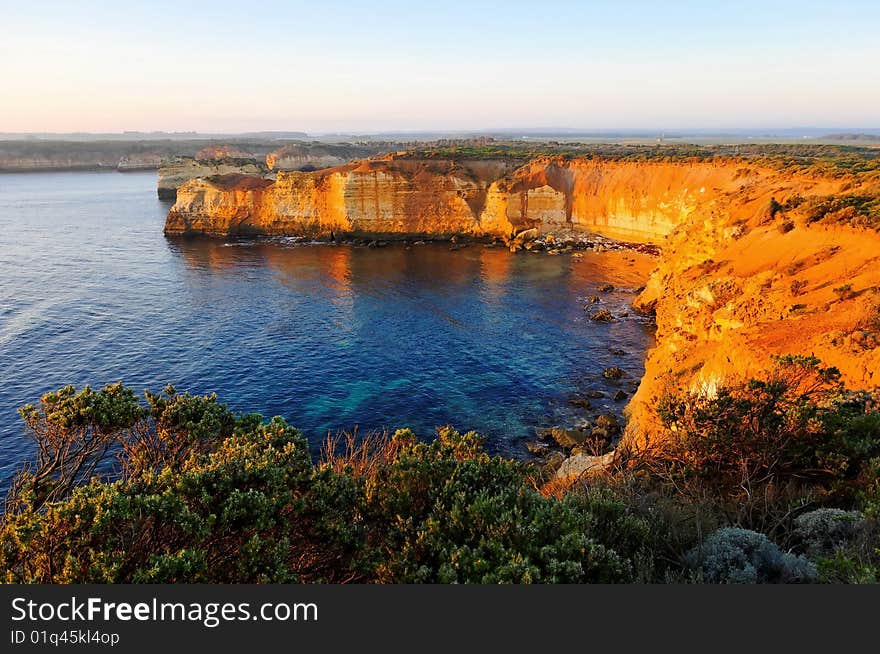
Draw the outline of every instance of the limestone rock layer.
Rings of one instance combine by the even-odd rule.
[[[360,162],[308,173],[279,171],[274,183],[254,185],[240,177],[202,176],[185,183],[178,191],[178,200],[167,217],[167,234],[203,233],[214,235],[254,234],[327,236],[331,235],[459,235],[506,238],[524,229],[592,231],[632,241],[657,242],[694,212],[706,211],[724,194],[737,188],[736,169],[708,164],[674,164],[664,165],[586,160],[539,159],[522,166],[503,160],[450,161],[387,158]]]

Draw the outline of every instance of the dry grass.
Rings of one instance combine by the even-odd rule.
[[[337,473],[346,473],[356,477],[371,479],[377,477],[388,463],[394,460],[406,443],[398,439],[392,438],[386,431],[369,433],[361,438],[356,429],[351,432],[344,432],[327,436],[322,446],[319,463],[323,467],[328,467]]]
[[[562,499],[568,493],[581,487],[581,484],[576,477],[572,476],[560,479],[554,478],[540,485],[537,489],[544,497]]]

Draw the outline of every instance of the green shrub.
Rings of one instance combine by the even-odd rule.
[[[845,300],[854,297],[853,289],[851,284],[844,284],[833,289],[833,292],[837,295],[840,300]]]
[[[22,510],[7,516],[0,537],[0,554],[7,581],[52,583],[67,582],[234,582],[300,581],[302,572],[321,579],[320,555],[303,562],[294,557],[309,551],[297,547],[309,541],[313,532],[343,527],[326,524],[348,520],[344,505],[333,501],[314,483],[306,443],[296,431],[278,419],[254,429],[216,442],[209,453],[193,453],[177,469],[167,467],[158,472],[149,471],[112,483],[94,482],[74,490],[69,499],[47,505],[44,511]],[[317,492],[328,505],[317,517],[303,506],[309,492]]]
[[[693,394],[667,395],[657,408],[663,421],[673,432],[670,445],[664,452],[666,475],[699,482],[722,499],[740,503],[745,494],[753,494],[768,486],[795,483],[825,494],[851,494],[854,487],[850,482],[862,474],[871,458],[880,455],[880,413],[873,393],[845,391],[839,381],[838,370],[822,367],[816,358],[787,356],[776,359],[776,366],[764,380],[757,379],[720,389],[712,396]]]
[[[488,455],[478,435],[443,427],[432,442],[422,442],[410,431],[328,442],[316,466],[302,435],[279,418],[234,414],[213,395],[195,396],[169,388],[142,403],[121,383],[98,390],[65,388],[22,410],[27,429],[38,444],[36,460],[15,477],[0,528],[0,567],[5,582],[365,582],[512,583],[692,581],[692,575],[711,581],[785,581],[814,579],[814,569],[757,533],[722,529],[696,549],[703,535],[727,526],[757,526],[776,541],[816,555],[824,581],[867,580],[877,567],[880,506],[880,424],[873,395],[842,391],[834,371],[821,368],[815,359],[788,357],[771,378],[720,391],[716,397],[668,397],[662,408],[667,424],[676,428],[674,443],[653,466],[632,467],[603,479],[583,480],[559,497],[541,495],[539,473],[520,462]],[[803,512],[816,501],[861,510],[865,527],[850,538],[846,511]]]
[[[147,412],[139,405],[133,390],[114,383],[97,392],[87,386],[78,393],[72,385],[43,395],[38,406],[27,404],[19,410],[27,431],[37,444],[35,461],[14,478],[6,510],[15,510],[22,501],[37,510],[46,503],[66,498],[73,488],[89,481],[111,448],[128,441],[137,430]]]
[[[880,456],[869,460],[863,467],[862,473],[859,479],[859,485],[857,493],[857,502],[858,506],[867,517],[875,521],[880,522]]]
[[[808,223],[823,221],[830,223],[842,223],[857,227],[880,229],[880,198],[875,196],[849,195],[830,195],[811,198],[803,202],[800,208]]]
[[[801,550],[812,559],[833,555],[840,549],[856,538],[865,527],[864,515],[857,511],[847,511],[835,508],[822,508],[805,513],[795,518],[795,526],[794,535],[800,545]]]
[[[820,581],[824,583],[847,584],[875,584],[880,583],[880,564],[867,563],[851,556],[842,551],[838,551],[833,557],[819,559],[816,564]]]
[[[817,580],[817,573],[813,564],[803,557],[784,552],[764,535],[753,531],[737,528],[723,528],[710,535],[701,545],[690,552],[686,558],[686,563],[701,573],[703,580],[709,583],[730,583],[745,584],[768,583],[807,583]]]
[[[7,582],[201,582],[205,583],[343,581],[416,582],[618,582],[652,578],[650,528],[612,494],[595,490],[557,499],[539,495],[521,463],[487,455],[477,434],[441,429],[433,443],[420,443],[410,431],[400,431],[389,439],[378,439],[366,457],[331,452],[322,465],[313,467],[304,438],[279,418],[264,423],[258,416],[235,416],[213,396],[180,395],[170,387],[162,397],[147,393],[147,408],[132,402],[133,394],[118,386],[101,393],[67,391],[45,398],[44,409],[26,410],[39,440],[46,424],[61,425],[51,433],[57,443],[77,444],[97,431],[110,437],[114,447],[92,452],[95,466],[110,461],[122,472],[114,481],[92,478],[88,484],[72,485],[66,494],[35,503],[31,475],[22,475],[0,530],[0,566]],[[110,396],[123,398],[122,405],[139,410],[107,413],[96,410]],[[128,415],[131,420],[104,420],[104,415]]]
[[[875,516],[867,516],[861,512],[836,509],[821,509],[798,516],[795,522],[794,541],[802,552],[815,561],[821,581],[825,583],[877,583],[880,578],[880,525]]]
[[[776,197],[771,197],[765,212],[766,217],[768,221],[772,220],[781,210],[782,212],[783,206],[774,198]]]
[[[419,443],[411,432],[399,431],[392,440],[401,444],[386,465],[361,478],[365,494],[363,512],[371,546],[367,551],[377,582],[490,583],[622,582],[636,580],[649,535],[646,524],[610,495],[597,493],[571,495],[559,500],[541,496],[529,485],[523,465],[486,454],[476,433],[461,434],[448,427],[440,430],[432,443]]]
[[[796,296],[801,295],[808,284],[805,280],[793,280],[790,285],[790,290],[792,295]]]

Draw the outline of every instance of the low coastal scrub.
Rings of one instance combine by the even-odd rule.
[[[880,149],[862,146],[822,144],[730,144],[704,145],[681,143],[643,144],[559,142],[511,142],[487,140],[478,142],[461,141],[417,147],[397,157],[449,159],[503,159],[522,162],[538,157],[551,156],[636,162],[697,162],[730,159],[739,160],[751,167],[765,167],[821,176],[846,177],[856,180],[875,180],[880,172]]]
[[[754,555],[778,561],[776,572],[747,569],[756,581],[819,579],[841,581],[833,569],[850,565],[861,570],[861,580],[873,579],[880,563],[880,412],[880,393],[850,391],[843,387],[837,369],[824,367],[815,357],[780,356],[765,377],[718,389],[714,394],[670,393],[657,409],[669,432],[661,452],[631,452],[630,475],[642,479],[642,492],[656,492],[703,532],[734,527],[756,533],[783,552],[804,555],[819,574],[807,574],[799,561],[770,554],[771,546],[754,536],[728,531],[699,545],[684,557],[706,573],[701,548],[750,551],[734,556],[741,564]],[[722,579],[716,572],[705,580]]]
[[[768,496],[786,489],[805,498],[842,503],[852,502],[859,491],[876,483],[874,467],[880,456],[880,413],[877,409],[879,397],[877,393],[851,392],[842,387],[837,369],[822,367],[818,360],[811,357],[780,356],[766,378],[723,388],[711,395],[681,393],[665,396],[657,410],[672,435],[653,464],[654,475],[678,484],[693,484],[716,497],[719,505],[728,504],[731,516],[741,523],[747,522],[750,505],[756,500],[766,507]],[[768,526],[755,523],[747,525],[765,530]]]
[[[443,427],[429,443],[410,432],[329,439],[314,463],[303,435],[280,419],[234,414],[214,396],[195,396],[168,388],[161,394],[146,393],[143,401],[121,383],[98,390],[65,387],[20,410],[36,446],[35,460],[14,478],[0,528],[0,566],[6,582],[428,582],[453,583],[660,582],[876,582],[880,563],[880,419],[875,396],[843,390],[834,371],[808,358],[786,358],[769,378],[722,390],[713,397],[669,396],[660,408],[673,442],[663,453],[624,451],[617,471],[552,484],[536,466],[487,454],[478,435]]]
[[[704,581],[711,583],[808,583],[817,580],[816,567],[804,557],[783,551],[764,534],[740,528],[727,527],[718,530],[687,554],[685,560],[691,568],[699,570]]]
[[[816,223],[841,224],[856,228],[866,228],[880,230],[880,197],[873,195],[838,194],[817,196],[807,198],[797,195],[791,197],[783,204],[771,205],[773,215],[779,214],[798,217],[808,224]],[[795,224],[790,218],[786,218],[781,224]]]
[[[523,464],[487,455],[476,435],[442,428],[432,443],[422,443],[409,431],[326,447],[322,463],[313,467],[304,437],[277,417],[267,423],[255,415],[235,416],[213,396],[179,394],[169,387],[163,395],[146,394],[147,405],[142,407],[131,390],[115,384],[98,391],[66,388],[21,411],[38,445],[37,461],[18,477],[7,505],[0,541],[0,565],[8,582],[624,582],[650,578],[650,528],[608,492],[597,490],[556,500],[537,493]],[[103,479],[88,474],[105,469]]]

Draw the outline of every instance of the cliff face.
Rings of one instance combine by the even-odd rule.
[[[343,235],[483,235],[495,232],[482,226],[476,216],[481,212],[491,181],[501,176],[510,166],[503,162],[438,162],[381,160],[361,162],[314,172],[277,172],[276,181],[258,184],[236,177],[200,178],[186,183],[178,191],[178,199],[168,216],[165,233],[178,234],[198,232],[219,235],[250,233],[318,236]]]
[[[528,219],[542,230],[552,230],[568,215],[575,227],[633,241],[653,241],[662,244],[658,266],[635,305],[643,311],[655,311],[657,325],[656,344],[647,357],[645,375],[628,408],[628,438],[641,445],[664,436],[655,407],[664,392],[680,390],[711,394],[724,384],[761,376],[772,364],[772,355],[811,355],[840,370],[844,382],[851,388],[880,387],[880,232],[860,227],[854,211],[845,208],[819,222],[815,208],[825,197],[880,198],[880,177],[823,176],[750,166],[741,161],[702,164],[660,163],[631,164],[576,161],[521,168],[507,181],[494,185],[514,224],[517,206],[528,208]]]
[[[541,232],[563,228],[600,233],[609,237],[638,242],[659,243],[678,225],[693,215],[709,213],[726,195],[739,187],[735,166],[700,163],[656,163],[545,159],[532,162],[516,170],[513,174],[493,185],[483,220],[497,224],[508,223],[517,227],[537,227]]]
[[[616,238],[644,242],[659,242],[679,223],[715,204],[721,194],[738,187],[734,168],[705,164],[683,165],[602,162],[586,160],[539,159],[521,167],[503,160],[455,161],[399,159],[390,158],[356,163],[311,173],[278,173],[275,183],[245,190],[222,178],[193,180],[179,189],[178,200],[167,218],[166,233],[175,234],[201,232],[217,235],[248,233],[327,236],[331,231],[337,234],[462,235],[507,238],[520,231],[535,228],[542,231],[592,231]]]
[[[849,388],[868,389],[880,386],[880,232],[833,221],[810,223],[806,212],[798,209],[773,216],[772,206],[800,197],[848,194],[878,196],[878,184],[854,188],[847,180],[814,179],[779,174],[766,176],[754,171],[741,178],[744,185],[707,214],[698,214],[680,225],[666,240],[658,267],[636,303],[637,308],[656,311],[656,347],[648,354],[645,376],[630,404],[629,437],[641,445],[663,438],[655,406],[665,392],[688,391],[711,395],[727,383],[758,377],[772,365],[772,355],[811,355],[840,370],[844,382]]]
[[[811,201],[825,196],[880,197],[880,179],[787,172],[731,159],[692,163],[635,162],[553,158],[539,159],[518,167],[507,161],[440,161],[389,157],[311,173],[279,173],[276,182],[234,176],[193,180],[182,186],[166,223],[166,233],[328,235],[437,236],[464,235],[506,238],[525,230],[543,232],[588,231],[632,241],[658,243],[663,247],[658,267],[636,305],[657,314],[657,345],[648,355],[645,378],[630,405],[629,438],[644,441],[661,434],[655,407],[664,390],[679,389],[711,393],[722,384],[760,373],[770,367],[773,354],[816,355],[827,365],[837,366],[849,387],[864,388],[880,385],[880,233],[858,228],[845,211],[834,221],[815,221],[808,211]]]

